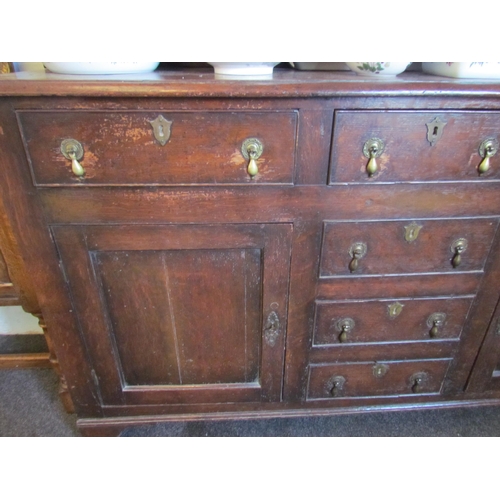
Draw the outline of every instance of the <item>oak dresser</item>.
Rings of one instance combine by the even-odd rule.
[[[462,81],[409,73],[387,80],[364,79],[349,72],[300,72],[276,69],[272,80],[219,80],[208,70],[166,71],[134,76],[85,77],[19,73],[0,77],[0,190],[7,223],[32,278],[53,347],[79,417],[78,424],[83,435],[114,435],[127,426],[180,419],[224,419],[490,404],[500,403],[500,84],[487,81]]]

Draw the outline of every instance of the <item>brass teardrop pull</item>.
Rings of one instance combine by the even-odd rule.
[[[428,374],[424,372],[414,373],[410,378],[411,390],[414,393],[420,393],[423,391],[425,383],[427,382],[428,378]]]
[[[385,148],[384,142],[380,139],[376,138],[369,139],[371,140],[366,141],[363,147],[363,153],[369,160],[366,167],[366,171],[369,177],[372,177],[376,173],[378,169],[378,165],[376,160],[383,152]]]
[[[80,142],[79,142],[74,139],[66,139],[62,141],[60,149],[63,156],[71,161],[72,168],[72,172],[78,177],[83,177],[85,173],[85,170],[79,162],[83,157],[83,147]]]
[[[479,148],[479,153],[483,159],[482,160],[477,168],[479,175],[486,173],[490,168],[490,158],[496,154],[499,148],[499,144],[497,140],[493,138],[489,138],[482,142]]]
[[[72,171],[75,175],[80,177],[84,175],[85,174],[85,170],[84,169],[79,162],[78,162],[74,153],[71,153],[70,155],[72,162]]]
[[[249,160],[247,167],[247,172],[250,177],[253,178],[259,173],[258,165],[256,160],[262,155],[263,149],[263,145],[258,139],[254,138],[249,138],[244,141],[242,145],[241,150],[243,157],[247,160]]]
[[[351,273],[355,272],[359,266],[359,260],[364,257],[367,251],[367,246],[363,243],[354,243],[350,248],[349,253],[352,258],[348,266]]]
[[[329,383],[330,387],[329,392],[331,396],[336,397],[340,396],[342,392],[345,382],[346,384],[346,379],[342,376],[336,376],[331,379]]]
[[[468,244],[467,240],[465,238],[461,238],[457,240],[452,244],[451,250],[454,254],[451,262],[454,269],[460,266],[462,261],[461,255],[466,251]]]
[[[346,342],[348,339],[347,335],[354,329],[355,323],[352,318],[343,318],[339,320],[335,324],[336,330],[341,333],[338,337],[339,342],[342,343]]]
[[[429,335],[431,338],[435,338],[439,337],[440,330],[444,325],[446,318],[446,313],[432,313],[427,320],[427,325],[430,329],[429,331]]]

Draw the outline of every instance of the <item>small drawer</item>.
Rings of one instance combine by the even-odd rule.
[[[330,345],[387,342],[418,341],[432,341],[442,339],[458,339],[460,335],[473,299],[470,297],[450,298],[386,299],[361,301],[317,301],[316,308],[314,335],[314,345]]]
[[[359,182],[432,181],[444,180],[451,181],[470,181],[486,179],[500,179],[500,150],[490,156],[486,170],[480,175],[478,168],[485,156],[485,151],[481,147],[493,141],[497,150],[500,136],[500,112],[445,112],[437,111],[339,111],[335,112],[333,143],[329,183]],[[374,163],[368,164],[374,155]],[[488,150],[490,155],[494,150]]]
[[[476,219],[461,219],[377,221],[342,221],[325,223],[320,269],[320,277],[372,275],[387,275],[473,271],[482,271],[491,246],[497,226],[497,219],[478,218]]]
[[[308,399],[325,399],[350,398],[428,394],[435,394],[439,393],[451,359],[431,359],[429,360],[395,361],[386,361],[351,363],[340,363],[329,365],[311,365],[309,373]]]
[[[247,184],[293,184],[297,122],[297,112],[176,112],[161,111],[141,112],[105,112],[73,111],[69,112],[19,111],[19,120],[36,186],[140,185]],[[76,158],[85,173],[81,176],[72,172],[72,159],[65,157],[61,151],[62,141],[72,139],[82,145],[81,158]],[[255,146],[256,171],[249,172],[250,157],[247,149]]]

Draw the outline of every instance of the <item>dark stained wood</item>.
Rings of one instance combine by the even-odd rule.
[[[247,184],[266,183],[289,184],[293,183],[297,118],[295,112],[225,112],[185,113],[160,109],[146,113],[134,112],[121,113],[105,112],[19,112],[18,117],[32,167],[35,183],[42,186],[66,185],[80,187],[88,185],[195,184]],[[60,151],[61,142],[69,137],[81,143],[84,153],[80,163],[85,170],[84,178],[76,177],[71,170],[71,161],[65,158]],[[259,172],[253,179],[247,173],[248,160],[242,155],[241,148],[245,140],[256,137],[263,145],[263,153],[257,161]],[[151,124],[159,115],[172,122],[169,141],[162,146],[155,138]]]
[[[313,340],[313,345],[337,345],[341,343],[369,343],[386,342],[425,341],[459,337],[473,298],[469,296],[461,298],[456,297],[448,298],[437,297],[421,299],[386,298],[381,300],[359,301],[318,301],[316,305],[315,324]],[[430,332],[433,325],[428,326],[429,317],[437,313],[445,314],[445,319],[442,325],[438,327],[438,331],[433,338]],[[354,320],[354,326],[345,335],[346,339],[341,342],[340,337],[342,330],[338,323],[347,318]],[[396,317],[391,317],[388,310],[390,306],[397,303],[402,307],[401,311]]]
[[[346,398],[365,397],[396,394],[413,394],[412,388],[414,383],[411,377],[419,373],[426,374],[421,387],[421,393],[432,393],[439,392],[449,364],[449,359],[440,359],[438,360],[401,361],[382,361],[367,363],[359,363],[328,365],[314,365],[310,367],[310,374],[308,394],[308,399],[320,399],[337,397]],[[338,396],[332,396],[331,391],[333,378],[341,375],[345,380],[343,389],[339,389]],[[379,366],[386,372],[382,375],[375,375],[376,371]]]
[[[37,368],[53,368],[49,358],[50,357],[49,353],[25,353],[23,354],[0,354],[0,369],[14,369]]]
[[[257,81],[218,80],[211,71],[167,71],[140,77],[0,76],[0,193],[8,229],[34,282],[60,365],[74,399],[83,434],[112,433],[125,425],[174,419],[227,418],[385,410],[494,402],[499,398],[494,375],[500,357],[495,335],[500,276],[500,211],[498,154],[492,158],[490,173],[477,177],[478,148],[485,135],[498,136],[500,84],[489,81],[461,81],[415,74],[382,81],[360,78],[350,73],[276,71],[272,79]],[[87,180],[74,181],[68,162],[57,157],[61,139],[76,135],[85,143]],[[260,175],[249,180],[238,148],[248,134],[265,143]],[[387,142],[380,173],[367,180],[361,144],[375,133]],[[164,148],[154,142],[147,121],[161,114],[174,118],[171,141]],[[357,322],[348,342],[339,344],[332,333],[332,321],[347,315]],[[425,122],[437,116],[447,122],[442,139],[434,147],[427,143]],[[355,274],[348,271],[350,244],[364,241],[369,249]],[[447,312],[441,338],[428,339],[427,318],[434,312]],[[468,245],[458,269],[451,266],[453,241],[467,237]],[[345,396],[331,397],[325,393],[333,375],[346,377]],[[413,221],[424,226],[415,242],[404,240],[404,227]],[[412,393],[411,376],[422,371],[428,375],[422,393]],[[401,316],[391,320],[385,314],[391,301],[405,303]],[[389,365],[386,376],[374,377],[372,369],[376,363]]]
[[[311,364],[318,364],[342,362],[349,362],[370,361],[382,359],[389,360],[408,360],[417,359],[448,358],[455,356],[459,343],[458,339],[441,339],[443,340],[426,341],[417,341],[377,343],[325,345],[311,347],[308,357]]]
[[[104,401],[108,403],[149,404],[163,402],[237,401],[253,399],[280,400],[283,374],[283,350],[286,326],[291,227],[287,225],[164,226],[120,226],[54,227],[53,231],[73,294],[75,308],[82,326],[82,333],[91,347]],[[274,311],[280,319],[279,336],[274,346],[266,341],[267,316]]]
[[[448,112],[368,111],[337,111],[335,115],[333,150],[329,183],[338,182],[445,181],[476,181],[500,178],[500,160],[498,155],[490,158],[491,169],[480,177],[477,168],[482,159],[479,153],[479,146],[487,138],[499,138],[500,112]],[[378,171],[370,178],[366,172],[367,158],[363,153],[363,146],[370,138],[380,138],[385,144],[385,150],[377,160]],[[427,138],[427,123],[431,123],[436,118],[445,123],[441,137],[432,147]]]
[[[12,73],[0,76],[0,95],[17,96],[61,96],[76,95],[80,96],[169,97],[212,97],[230,98],[245,97],[249,98],[266,97],[282,98],[291,97],[351,97],[378,96],[382,97],[423,96],[431,98],[463,97],[472,98],[500,97],[500,91],[497,84],[490,80],[476,80],[467,85],[462,80],[416,73],[405,73],[396,78],[376,80],[372,78],[360,77],[351,72],[313,72],[275,69],[272,78],[257,80],[229,80],[217,78],[212,70],[177,70],[157,71],[145,74],[129,75],[65,75],[49,73]]]
[[[357,276],[362,275],[384,275],[426,273],[436,272],[445,273],[453,272],[478,271],[483,269],[498,223],[497,219],[450,219],[446,220],[417,220],[360,222],[356,221],[330,222],[325,224],[320,275],[326,277],[345,275]],[[356,243],[366,244],[366,255],[360,258],[357,270],[351,272],[349,267],[352,257],[348,251]],[[467,248],[461,255],[461,264],[457,267],[453,267],[452,260],[455,254],[454,243],[464,237],[468,243]],[[416,240],[410,243],[405,240],[405,227],[415,222],[422,227]]]
[[[329,162],[332,127],[333,112],[326,102],[323,110],[300,109],[299,118],[298,167],[296,174],[296,184],[310,184],[325,185],[326,166]]]
[[[351,276],[324,278],[318,283],[317,298],[325,300],[371,299],[379,297],[397,296],[406,297],[442,296],[453,291],[454,295],[472,295],[476,293],[483,276],[482,271],[473,273],[406,275],[402,280],[400,275],[394,276],[367,276],[355,278]]]

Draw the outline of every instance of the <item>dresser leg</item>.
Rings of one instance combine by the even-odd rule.
[[[46,324],[41,313],[32,313],[33,315],[38,318],[38,322],[44,333],[49,351],[49,360],[52,367],[59,378],[59,386],[58,393],[60,398],[67,413],[75,413],[75,409],[67,384],[66,380],[60,368],[60,366],[54,351],[53,345],[47,332]]]

